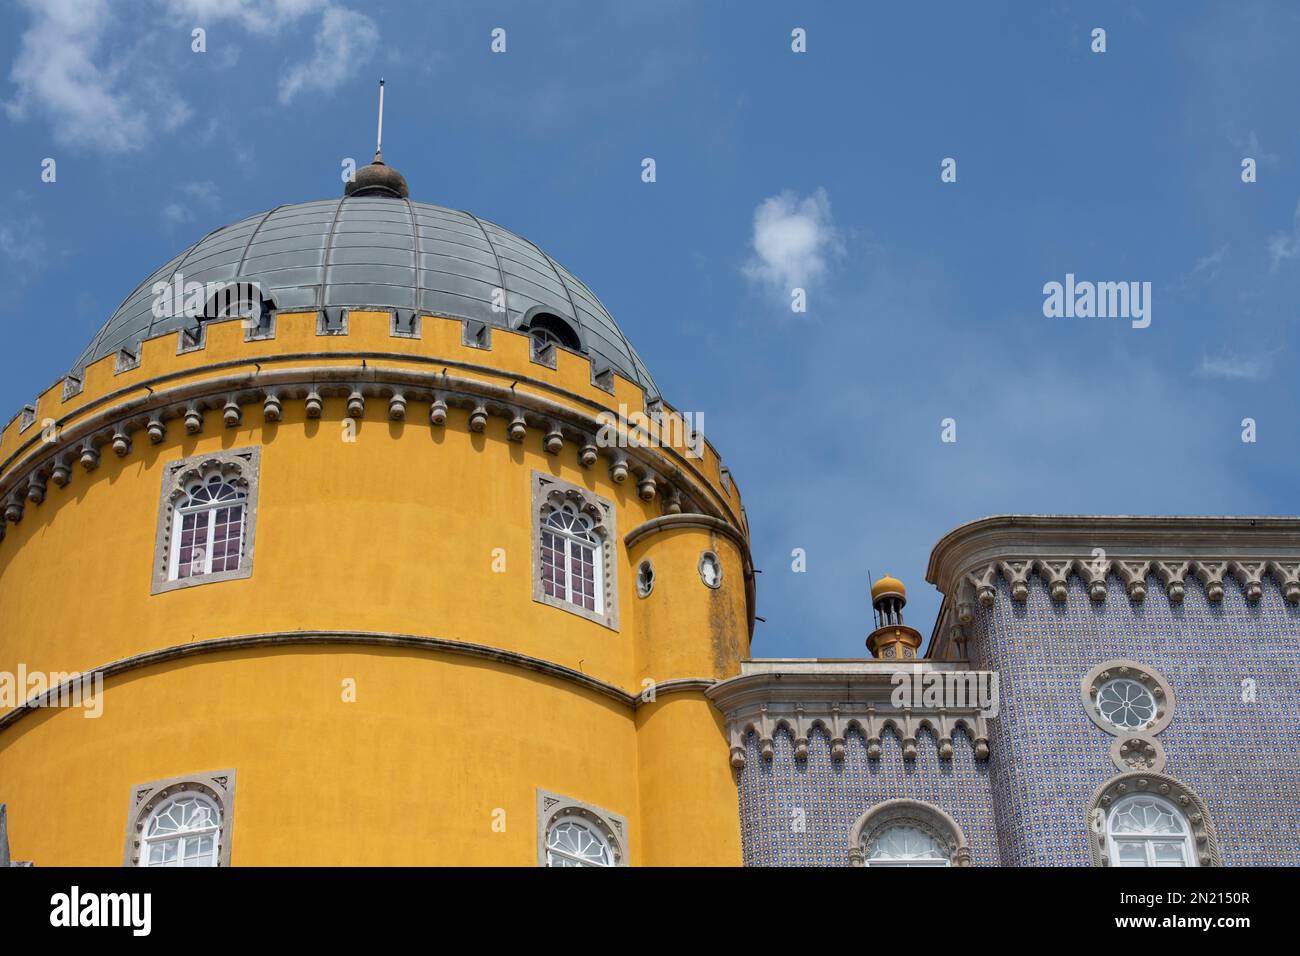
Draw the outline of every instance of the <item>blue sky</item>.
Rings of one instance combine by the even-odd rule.
[[[760,580],[756,656],[860,657],[870,624],[868,573],[892,572],[910,585],[909,621],[929,635],[940,597],[923,579],[930,548],[951,527],[993,513],[1294,514],[1297,412],[1293,343],[1300,306],[1299,9],[1286,3],[584,3],[135,0],[11,0],[0,7],[0,330],[0,417],[5,418],[61,376],[119,301],[149,272],[211,229],[278,204],[338,195],[341,159],[367,160],[373,144],[375,78],[387,77],[385,157],[407,176],[414,198],[470,210],[533,239],[600,294],[677,408],[704,413],[705,432],[732,467],[747,504]],[[1151,282],[1151,327],[1116,319],[1044,317],[1043,286],[1072,272],[1081,280]],[[790,311],[790,286],[807,289],[807,313]],[[40,182],[43,158],[57,159],[57,183]],[[207,30],[207,53],[191,53],[192,28]],[[1242,158],[1257,160],[1258,182],[1241,182]],[[957,182],[939,181],[943,158],[957,160]],[[807,30],[807,53],[791,52],[793,28]],[[657,182],[641,182],[642,158],[656,159]],[[1091,52],[1093,27],[1106,29],[1106,53]],[[941,442],[942,419],[956,419],[956,443]],[[490,52],[495,27],[506,29],[506,53]],[[1257,442],[1241,441],[1243,418],[1256,419]],[[807,572],[792,572],[792,549],[806,550]]]

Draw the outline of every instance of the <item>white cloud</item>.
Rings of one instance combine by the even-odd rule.
[[[1283,261],[1295,258],[1300,254],[1300,202],[1298,202],[1293,217],[1293,225],[1290,233],[1277,233],[1269,238],[1268,245],[1272,268],[1276,269]]]
[[[118,64],[97,65],[101,39],[110,27],[111,15],[107,0],[21,0],[32,17],[32,24],[22,36],[10,75],[18,94],[4,106],[12,119],[24,120],[33,109],[50,116],[56,140],[61,144],[94,148],[113,153],[135,150],[150,138],[150,115],[145,104],[125,88],[126,71]],[[172,107],[184,111],[184,103],[177,100]]]
[[[287,104],[304,91],[330,92],[347,80],[363,62],[371,56],[378,44],[378,30],[373,20],[366,15],[337,6],[331,6],[325,10],[315,40],[313,54],[309,59],[294,66],[285,74],[280,83],[279,97],[281,104]]]
[[[56,141],[62,146],[118,154],[141,150],[161,134],[177,129],[194,115],[190,106],[177,92],[176,78],[168,75],[165,43],[174,30],[230,22],[252,34],[271,36],[307,17],[319,16],[314,51],[308,60],[290,68],[281,85],[281,102],[287,103],[301,91],[330,91],[345,80],[378,46],[378,28],[370,17],[326,0],[156,0],[151,12],[136,5],[129,35],[111,9],[109,0],[17,0],[31,20],[20,38],[10,77],[16,91],[2,106],[16,122],[36,116],[49,120]],[[239,47],[227,36],[217,47],[220,63],[227,68],[239,60]]]
[[[842,242],[832,220],[829,198],[825,190],[819,187],[813,194],[801,199],[790,190],[764,200],[754,212],[752,244],[754,254],[742,269],[746,277],[784,295],[794,288],[806,288],[827,272],[828,260],[842,252]]]
[[[192,20],[194,26],[207,27],[225,20],[233,20],[250,32],[261,34],[273,34],[286,24],[294,22],[327,6],[329,0],[165,0],[168,10],[179,18]]]
[[[1202,377],[1232,380],[1259,381],[1268,377],[1271,373],[1273,365],[1273,353],[1260,356],[1251,356],[1228,354],[1213,356],[1203,355],[1197,373]]]

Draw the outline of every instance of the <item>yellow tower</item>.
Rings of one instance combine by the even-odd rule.
[[[906,603],[906,589],[901,581],[888,574],[874,582],[871,591],[872,601],[876,619],[876,627],[867,638],[866,644],[873,657],[883,659],[915,659],[922,640],[921,634],[915,629],[903,623],[902,610]]]
[[[531,242],[472,214],[410,200],[405,179],[377,155],[338,199],[281,206],[211,233],[146,279],[113,314],[68,374],[5,426],[0,445],[0,672],[26,676],[0,708],[0,803],[7,804],[12,857],[41,865],[740,864],[737,800],[723,719],[704,694],[748,656],[754,609],[748,534],[738,491],[715,449],[663,400],[640,358],[590,289]]]

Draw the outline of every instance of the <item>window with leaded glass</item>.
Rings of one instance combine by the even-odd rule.
[[[1189,826],[1181,811],[1172,803],[1153,794],[1136,794],[1117,801],[1107,817],[1107,833],[1113,865],[1124,867],[1184,867],[1197,865]]]
[[[217,867],[217,842],[221,827],[220,812],[216,805],[204,796],[189,793],[173,798],[157,808],[146,822],[141,865],[151,867]]]

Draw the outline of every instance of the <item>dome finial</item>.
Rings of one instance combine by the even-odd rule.
[[[874,582],[871,589],[872,602],[875,613],[876,626],[867,639],[867,646],[874,657],[889,659],[915,659],[917,650],[922,642],[922,636],[913,628],[904,624],[902,610],[906,603],[906,588],[900,580],[887,574]]]
[[[382,155],[383,107],[385,81],[381,76],[379,83],[379,102],[376,147],[375,155],[372,163],[357,169],[352,178],[345,186],[345,196],[365,196],[376,195],[397,198],[408,198],[409,189],[403,176],[396,170],[385,164]]]

